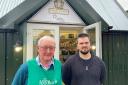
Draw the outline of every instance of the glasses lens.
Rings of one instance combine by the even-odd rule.
[[[41,49],[45,50],[49,49],[50,50],[54,50],[56,48],[52,46],[50,47],[40,46]]]

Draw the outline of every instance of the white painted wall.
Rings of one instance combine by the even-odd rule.
[[[60,11],[55,9],[55,8],[53,0],[50,0],[48,4],[47,4],[40,10],[30,19],[28,20],[31,22],[38,22],[53,23],[60,23],[71,24],[75,24],[86,25],[84,23],[81,19],[75,12],[68,4],[68,3],[64,1],[64,5],[62,10],[60,10],[62,12],[58,13],[50,13],[51,11],[50,12],[51,9],[55,10],[57,11],[55,12]]]
[[[123,12],[118,5],[115,0],[87,0],[87,1],[96,11],[110,26],[113,26],[113,29],[111,30],[128,30],[128,18]]]

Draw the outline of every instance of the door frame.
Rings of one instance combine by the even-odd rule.
[[[44,30],[42,29],[51,30],[55,30],[55,36],[54,34],[56,42],[55,58],[58,59],[59,59],[59,49],[60,45],[59,47],[60,33],[59,35],[60,26],[67,27],[83,27],[83,32],[87,33],[86,32],[86,30],[95,28],[96,32],[96,37],[95,35],[96,39],[95,37],[96,41],[96,55],[100,57],[101,59],[102,57],[102,43],[101,28],[101,22],[98,22],[87,26],[83,26],[71,25],[62,25],[48,24],[32,23],[27,23],[26,36],[24,39],[25,43],[24,41],[25,48],[24,46],[25,50],[23,53],[24,57],[23,55],[23,62],[25,62],[30,59],[33,58],[33,53],[30,52],[33,52],[33,43],[32,30],[34,29],[38,29],[36,28],[40,29]]]
[[[96,56],[100,57],[101,59],[102,57],[102,40],[101,27],[101,22],[97,22],[97,23],[92,24],[84,27],[83,32],[87,33],[86,32],[86,30],[91,29],[95,29],[96,34],[95,32],[96,35],[95,36],[96,41],[95,39],[96,43]]]
[[[34,23],[27,23],[27,30],[26,28],[27,31],[26,38],[24,38],[24,41],[27,41],[23,44],[27,46],[25,46],[26,50],[25,48],[26,52],[23,52],[23,56],[24,54],[23,58],[23,62],[25,62],[33,58],[33,32],[31,32],[35,29],[53,30],[55,31],[55,35],[54,35],[56,43],[56,47],[54,56],[55,56],[56,59],[59,59],[59,26],[57,25],[46,24]]]

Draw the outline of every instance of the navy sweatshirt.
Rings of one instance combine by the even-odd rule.
[[[62,70],[63,74],[62,73],[63,77],[63,81],[65,84],[66,85],[102,85],[105,79],[106,75],[106,70],[104,62],[99,58],[93,55],[92,56],[89,60],[85,60],[81,58],[80,57],[78,53],[74,55],[69,58],[63,65],[63,72]]]

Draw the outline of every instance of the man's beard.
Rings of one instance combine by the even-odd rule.
[[[90,51],[91,50],[83,51],[81,50],[80,52],[84,55],[88,54]]]

